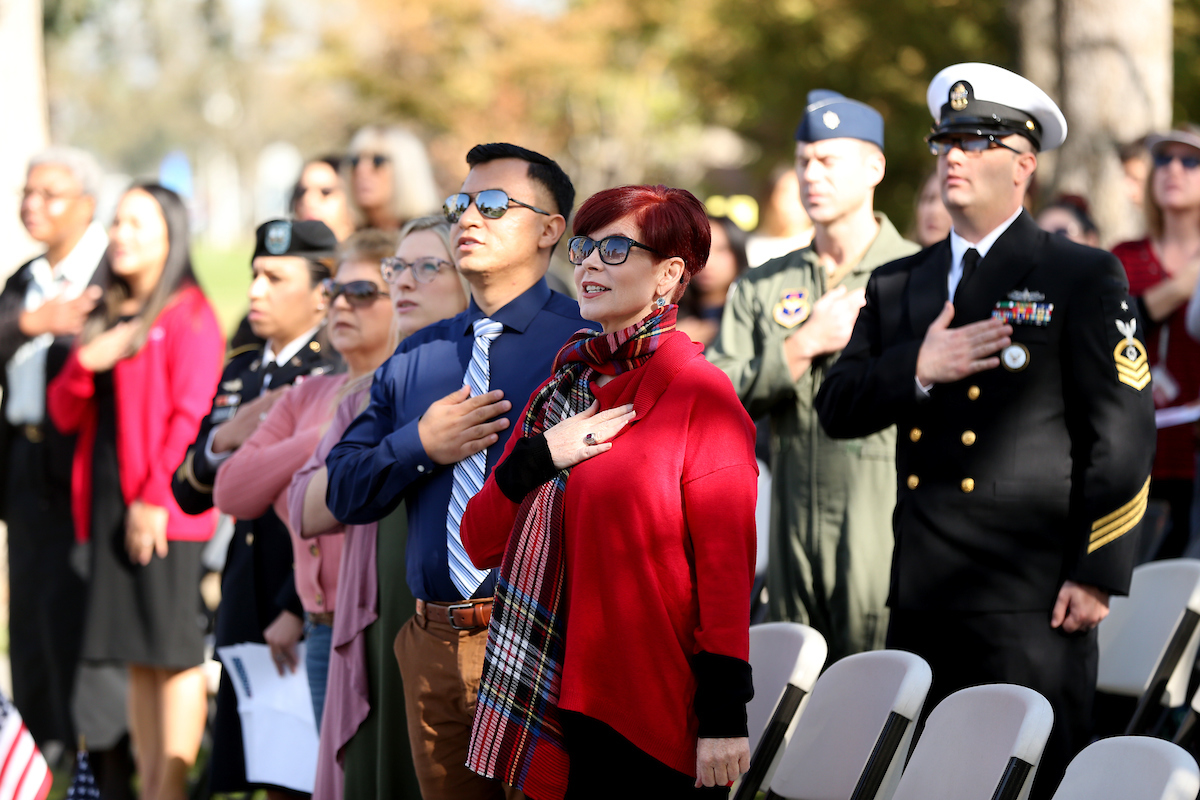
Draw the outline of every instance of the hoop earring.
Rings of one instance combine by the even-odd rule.
[[[658,309],[662,309],[667,305],[667,301],[665,297],[661,296],[655,300],[655,305]]]

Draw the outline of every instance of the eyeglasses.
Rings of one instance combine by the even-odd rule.
[[[577,236],[570,238],[568,246],[568,260],[574,265],[578,266],[598,248],[601,261],[609,265],[619,265],[626,261],[633,246],[644,249],[665,258],[663,254],[653,248],[622,235],[613,235],[603,239],[598,242],[586,236]]]
[[[1200,166],[1200,157],[1196,156],[1182,156],[1175,154],[1160,153],[1153,156],[1153,163],[1156,168],[1164,168],[1170,165],[1173,161],[1178,160],[1185,169],[1192,170]]]
[[[446,219],[452,224],[457,223],[473,201],[481,215],[489,219],[497,219],[503,216],[513,203],[542,215],[552,215],[549,212],[510,197],[503,189],[487,189],[473,194],[457,193],[446,198],[443,209]]]
[[[349,157],[349,162],[352,169],[356,169],[363,159],[368,159],[373,166],[375,170],[379,170],[391,160],[388,156],[381,154],[374,154],[370,155],[364,154],[356,154]]]
[[[384,280],[391,284],[398,282],[405,270],[411,270],[413,277],[418,283],[427,284],[433,282],[441,272],[453,269],[453,264],[445,260],[432,257],[419,258],[411,262],[407,262],[397,257],[382,258],[381,265],[381,270]]]
[[[931,154],[940,156],[948,153],[956,147],[968,154],[977,154],[989,149],[1004,148],[1020,155],[1020,151],[1002,142],[995,135],[985,135],[975,136],[970,135],[966,136],[951,136],[928,140],[929,147]]]
[[[39,198],[43,204],[48,204],[56,201],[72,199],[79,197],[81,193],[74,193],[68,194],[51,192],[43,189],[25,187],[17,191],[18,200],[23,203],[35,197]]]
[[[385,294],[378,284],[368,280],[351,281],[343,284],[329,278],[322,281],[323,293],[330,305],[340,296],[344,296],[352,308],[363,308],[369,306]]]

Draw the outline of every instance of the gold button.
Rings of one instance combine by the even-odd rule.
[[[967,395],[970,400],[975,400],[979,398],[981,391],[977,385],[973,385],[968,388]]]
[[[310,349],[314,352],[321,352],[321,345],[315,341],[311,341],[309,345]]]
[[[916,489],[919,484],[919,478],[914,474],[908,477],[907,481],[907,485],[909,489]]]
[[[964,478],[961,483],[961,488],[964,493],[970,493],[974,490],[975,486],[975,481],[971,478]]]
[[[245,539],[247,546],[252,546],[254,541],[254,537],[253,533],[248,533]]]
[[[313,557],[317,557],[319,554],[319,550],[318,545],[314,543],[310,545],[309,552]]]
[[[323,605],[323,597],[321,593],[317,592],[315,596],[315,602],[318,606]]]
[[[922,435],[922,431],[918,428],[913,428],[910,432],[909,436],[911,441],[915,443],[919,441]]]
[[[970,446],[974,444],[976,440],[976,434],[968,429],[961,436],[962,443],[966,446]]]

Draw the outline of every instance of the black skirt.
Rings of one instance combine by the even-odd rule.
[[[203,542],[170,541],[166,558],[153,557],[146,567],[130,562],[125,545],[126,508],[119,480],[115,402],[111,372],[95,375],[95,398],[98,412],[96,440],[94,444],[91,521],[91,576],[82,657],[90,661],[113,661],[160,668],[185,669],[203,664],[203,637],[205,621],[199,589]]]

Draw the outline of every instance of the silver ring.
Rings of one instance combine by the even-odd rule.
[[[585,435],[584,440],[585,444],[589,446],[594,446],[598,444],[593,433],[589,433]]]

